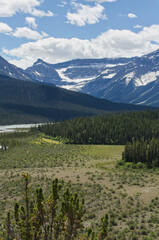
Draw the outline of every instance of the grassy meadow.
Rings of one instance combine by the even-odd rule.
[[[159,239],[159,170],[137,169],[131,169],[126,166],[117,167],[117,162],[121,159],[124,146],[100,145],[75,145],[63,144],[57,141],[45,137],[36,133],[25,133],[16,136],[13,145],[6,150],[0,150],[0,227],[3,222],[8,210],[13,210],[14,203],[23,201],[22,195],[23,183],[21,173],[26,172],[30,173],[30,182],[31,194],[33,195],[37,187],[42,186],[47,197],[51,186],[51,180],[57,176],[64,186],[69,185],[73,191],[76,191],[81,197],[85,199],[86,212],[84,222],[85,227],[93,226],[95,228],[99,225],[99,221],[107,212],[109,216],[109,240],[122,239],[128,239],[132,240],[139,239]],[[9,138],[12,139],[12,134]]]

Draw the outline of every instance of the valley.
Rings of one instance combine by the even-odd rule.
[[[14,65],[9,71],[9,75],[2,73],[0,77],[0,125],[39,123],[53,123],[35,128],[28,131],[24,130],[25,125],[20,125],[19,132],[9,132],[15,130],[15,126],[11,127],[3,126],[0,132],[0,190],[1,194],[0,201],[0,239],[7,239],[3,235],[6,216],[9,210],[12,215],[15,202],[21,203],[25,202],[22,176],[29,176],[30,199],[34,202],[37,187],[43,188],[46,203],[49,196],[52,180],[58,178],[64,189],[68,187],[73,193],[77,192],[80,198],[84,198],[86,210],[83,220],[83,227],[80,233],[81,240],[85,240],[84,234],[90,227],[98,237],[101,225],[100,219],[108,213],[107,240],[134,240],[157,239],[159,235],[158,227],[159,223],[158,217],[159,211],[159,180],[158,159],[151,157],[151,153],[155,151],[149,145],[156,147],[159,142],[150,140],[158,137],[158,124],[159,112],[153,105],[158,106],[158,96],[155,92],[156,104],[140,105],[121,103],[119,99],[114,102],[101,98],[97,98],[81,92],[76,92],[90,85],[93,90],[103,91],[103,83],[110,84],[112,91],[116,91],[115,96],[126,96],[118,81],[114,80],[117,85],[112,86],[109,81],[115,78],[115,70],[121,71],[130,64],[128,59],[113,60],[103,60],[107,62],[107,70],[101,60],[89,60],[91,65],[87,66],[88,61],[78,60],[60,64],[56,69],[40,60],[34,65],[38,78],[43,75],[37,71],[37,67],[43,71],[47,68],[48,77],[44,75],[41,80],[30,77],[29,73],[25,74],[21,69],[18,69],[18,80],[13,73],[16,69]],[[150,100],[149,84],[155,84],[156,88],[150,88],[156,91],[157,87],[157,73],[147,75],[146,79],[142,78],[143,84],[137,82],[132,84],[131,79],[135,74],[127,73],[126,78],[120,78],[124,87],[125,81],[129,91],[129,97],[137,91],[143,96],[149,95]],[[136,149],[140,147],[140,156],[130,161],[123,152],[125,148],[125,143],[132,156],[136,154]],[[56,76],[54,84],[48,81],[54,72]],[[145,86],[148,90],[143,93],[139,90]],[[94,80],[94,73],[98,79],[98,85]],[[146,158],[142,152],[145,147]],[[10,221],[14,223],[14,216]],[[71,91],[66,89],[72,89],[77,91]],[[133,153],[130,147],[132,143]],[[57,85],[60,78],[59,88]],[[48,82],[42,81],[46,78]],[[23,79],[24,74],[27,79]],[[155,150],[157,155],[159,150]],[[102,72],[102,78],[99,77]]]
[[[23,184],[21,173],[29,173],[30,177],[30,187],[31,197],[34,197],[36,187],[42,187],[47,197],[50,188],[52,179],[58,177],[63,187],[70,186],[71,190],[77,192],[81,198],[85,199],[86,212],[84,219],[84,226],[87,228],[91,226],[96,230],[99,226],[99,220],[107,212],[109,217],[109,224],[108,239],[141,239],[157,239],[159,234],[158,229],[159,199],[159,171],[154,169],[138,168],[134,169],[129,168],[129,166],[121,167],[117,164],[121,157],[124,146],[100,145],[72,145],[64,144],[33,132],[16,135],[13,135],[17,144],[5,151],[1,151],[0,160],[0,189],[1,193],[0,204],[0,214],[1,224],[8,210],[13,210],[13,206],[15,202],[23,202],[22,192]],[[13,138],[11,133],[9,138]]]
[[[0,136],[0,240],[159,240],[159,26],[158,21],[159,0],[135,1],[119,0],[80,0],[62,1],[40,0],[0,0]]]

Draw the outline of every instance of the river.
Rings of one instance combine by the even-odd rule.
[[[32,127],[34,127],[40,125],[40,123],[38,124],[25,124],[11,125],[0,126],[0,133],[2,133],[13,132],[23,130],[21,131],[26,131]]]

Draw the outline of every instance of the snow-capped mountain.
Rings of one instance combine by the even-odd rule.
[[[134,58],[117,71],[112,66],[112,71],[106,72],[106,74],[101,73],[99,76],[90,83],[83,87],[81,90],[85,92],[88,92],[95,96],[108,99],[112,101],[129,103],[136,104],[144,104],[159,107],[159,50],[152,53],[145,55],[141,57]],[[111,73],[115,75],[110,76]]]
[[[56,64],[49,64],[40,59],[39,59],[30,67],[25,70],[20,69],[13,65],[8,63],[7,61],[0,57],[0,72],[14,78],[25,80],[36,81],[47,84],[52,84],[66,89],[90,94],[96,97],[107,99],[111,101],[136,104],[142,104],[159,107],[159,50],[156,51],[141,57],[126,58],[110,59],[78,59]]]
[[[79,59],[57,64],[51,64],[47,63],[40,59],[39,59],[34,63],[32,67],[30,67],[25,71],[29,74],[35,79],[41,82],[47,83],[51,83],[56,85],[70,90],[79,91],[90,82],[96,79],[103,71],[103,73],[110,70],[111,73],[112,69],[112,66],[116,67],[116,70],[120,69],[122,66],[128,63],[130,59],[124,58],[121,58],[117,59]],[[114,73],[112,73],[111,75],[112,77]]]
[[[25,72],[31,75],[32,77],[32,78],[44,83],[48,83],[56,85],[60,85],[60,81],[62,80],[52,64],[47,63],[40,59],[38,59],[33,65],[33,66],[26,69]]]
[[[108,59],[79,59],[57,64],[49,64],[41,60],[39,60],[31,67],[26,70],[27,73],[31,74],[32,78],[42,82],[51,83],[66,89],[87,93],[97,97],[107,99],[112,101],[129,103],[136,104],[144,104],[159,107],[159,50],[156,51],[141,57],[128,58]]]
[[[0,57],[0,73],[4,74],[10,77],[22,80],[33,81],[33,80],[30,75],[23,70],[24,69],[19,68],[12,64],[11,64],[4,59],[5,58]]]

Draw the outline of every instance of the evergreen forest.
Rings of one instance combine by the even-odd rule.
[[[135,141],[134,141],[131,143],[126,143],[122,158],[127,162],[129,162],[137,164],[144,163],[146,164],[148,168],[157,167],[159,167],[159,139],[156,139],[152,138],[152,140],[148,142],[143,139]]]
[[[38,127],[39,131],[45,133],[45,134],[58,139],[62,138],[65,143],[78,144],[103,144],[124,145],[128,142],[132,142],[134,140],[139,140],[143,139],[149,142],[153,137],[158,139],[159,135],[159,110],[154,111],[148,110],[150,111],[136,112],[130,112],[114,114],[110,114],[101,116],[82,118],[84,117],[69,120],[62,122],[46,124]]]

